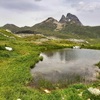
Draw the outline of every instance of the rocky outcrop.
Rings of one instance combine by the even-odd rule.
[[[73,24],[77,25],[82,26],[82,24],[78,18],[78,17],[70,13],[69,12],[66,16],[66,18],[63,14],[60,20],[59,21],[60,23],[65,24]]]
[[[58,21],[61,23],[66,23],[67,21],[66,17],[63,15],[62,15],[61,19]]]
[[[67,23],[74,24],[81,26],[82,26],[82,24],[78,18],[78,17],[70,13],[68,13],[66,17]]]

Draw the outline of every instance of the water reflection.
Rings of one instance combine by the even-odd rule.
[[[95,76],[96,70],[97,70],[99,69],[95,67],[94,64],[100,61],[100,52],[99,50],[95,50],[79,49],[64,49],[62,50],[50,51],[43,53],[40,54],[44,57],[43,61],[36,64],[35,68],[32,69],[31,72],[35,79],[36,79],[41,76],[41,77],[46,79],[47,80],[51,81],[56,82],[60,80],[71,80],[75,81],[76,79],[76,81],[80,80],[91,81],[96,79],[96,74]]]

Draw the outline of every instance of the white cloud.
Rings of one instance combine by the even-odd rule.
[[[81,1],[80,0],[79,5],[84,5],[84,3],[85,2]]]
[[[93,11],[97,9],[100,9],[100,2],[94,2],[96,1],[92,2],[85,2],[81,1],[77,4],[79,5],[76,5],[76,9],[80,11]]]

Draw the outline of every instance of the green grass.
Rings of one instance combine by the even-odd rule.
[[[38,37],[32,37],[30,41],[28,36],[28,38],[19,38],[14,35],[11,33],[7,32],[4,30],[0,30],[0,32],[7,35],[11,37],[14,36],[15,38],[15,39],[7,37],[1,34],[0,35],[0,100],[16,100],[19,98],[22,100],[87,100],[88,97],[89,99],[91,95],[87,92],[87,89],[90,85],[78,84],[70,85],[69,86],[65,84],[64,83],[64,88],[58,88],[54,86],[51,89],[52,84],[44,81],[39,82],[41,87],[37,88],[39,89],[33,88],[30,84],[33,80],[33,78],[30,72],[30,71],[39,60],[43,60],[43,58],[39,56],[40,52],[44,51],[45,50],[56,49],[68,47],[71,47],[76,44],[74,43],[63,40],[60,41],[56,40],[51,40],[47,42],[43,42],[39,44],[34,42],[35,41],[31,41],[33,38],[33,40],[37,38]],[[9,51],[5,50],[5,46],[8,46],[13,48],[13,51]],[[45,93],[44,90],[45,88],[50,89],[51,93],[49,94]],[[94,86],[96,87],[100,86],[98,84],[100,83],[95,83],[95,85],[93,84],[90,86]],[[81,98],[78,94],[81,92],[85,93],[82,96]],[[98,100],[99,97],[94,97],[98,99],[92,99],[94,100]]]

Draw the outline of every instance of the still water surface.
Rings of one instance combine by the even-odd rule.
[[[31,70],[32,76],[33,74],[34,79],[39,79],[39,77],[41,77],[45,79],[50,81],[55,82],[63,80],[75,80],[75,79],[80,77],[86,81],[92,81],[96,79],[96,72],[98,69],[94,64],[98,63],[100,60],[100,50],[81,49],[63,49],[61,50],[57,50],[49,51],[41,53],[41,57],[42,55],[44,59],[35,65],[35,67]]]

